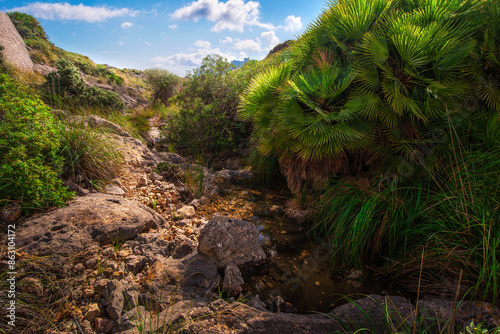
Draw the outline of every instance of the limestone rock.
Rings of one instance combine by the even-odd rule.
[[[234,264],[230,263],[225,269],[224,278],[222,285],[222,288],[227,291],[229,291],[230,295],[235,296],[239,295],[242,291],[242,287],[244,283],[240,270]]]
[[[89,305],[89,309],[84,315],[84,317],[86,320],[93,321],[100,315],[100,311],[99,306],[95,303],[93,303]]]
[[[225,268],[230,262],[239,267],[246,264],[257,262],[264,260],[266,256],[259,242],[259,232],[254,224],[239,219],[224,217],[216,213],[200,232],[199,241],[198,252],[205,255],[217,264],[218,268]]]
[[[179,214],[184,218],[190,219],[194,217],[196,213],[194,207],[190,206],[184,206],[177,210],[178,215]]]
[[[21,206],[16,203],[0,211],[0,220],[4,222],[5,224],[9,224],[13,222],[18,219],[21,215],[22,211]]]
[[[132,274],[137,274],[143,267],[146,263],[146,258],[143,256],[131,255],[125,258],[125,266],[128,271],[134,273]]]
[[[28,72],[33,72],[33,63],[30,57],[25,43],[11,21],[8,15],[0,11],[0,45],[4,48],[2,52],[5,61],[23,71]]]
[[[166,224],[165,220],[158,214],[151,209],[139,203],[130,201],[119,197],[97,193],[83,197],[79,197],[70,203],[67,207],[55,210],[46,214],[30,218],[24,225],[17,235],[17,243],[27,251],[40,255],[52,254],[60,254],[67,255],[82,251],[87,248],[93,243],[109,244],[117,240],[122,241],[135,238],[138,234]]]
[[[121,196],[125,195],[125,191],[119,187],[114,185],[108,185],[104,188],[104,192],[107,194],[119,196]]]
[[[111,280],[108,284],[107,289],[107,298],[109,299],[109,303],[107,309],[108,314],[111,319],[116,320],[120,319],[124,306],[125,299],[124,298],[124,291],[123,286],[120,282],[115,280]]]

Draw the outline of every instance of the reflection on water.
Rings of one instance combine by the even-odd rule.
[[[260,231],[260,242],[268,257],[264,264],[242,273],[245,281],[244,291],[259,295],[260,299],[271,301],[276,297],[280,296],[290,303],[302,313],[314,311],[319,312],[329,312],[333,307],[344,303],[343,297],[348,296],[352,298],[360,294],[381,293],[381,288],[378,282],[364,280],[360,272],[334,270],[331,257],[325,248],[309,239],[307,235],[307,226],[287,219],[283,212],[283,208],[290,195],[284,190],[274,190],[259,188],[254,185],[244,184],[233,184],[220,187],[224,190],[217,196],[212,198],[200,207],[197,214],[209,218],[216,212],[229,216],[253,222]]]

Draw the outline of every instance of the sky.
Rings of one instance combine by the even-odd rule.
[[[317,18],[326,4],[325,0],[264,0],[258,1],[236,0],[155,1],[103,0],[91,0],[60,2],[53,2],[10,0],[0,0],[0,10],[4,12],[17,11],[29,14],[37,18],[43,27],[51,42],[65,50],[85,55],[89,57],[98,64],[106,64],[120,68],[144,69],[157,67],[165,69],[183,77],[188,70],[198,67],[207,54],[219,54],[229,60],[263,59],[274,46],[289,39],[296,39],[313,20]]]

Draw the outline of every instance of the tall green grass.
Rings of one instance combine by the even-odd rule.
[[[314,235],[327,240],[331,248],[342,260],[344,265],[360,267],[368,266],[399,281],[416,292],[422,258],[424,252],[421,282],[424,292],[439,294],[454,293],[460,270],[464,271],[462,295],[468,290],[470,296],[479,297],[497,302],[500,290],[500,149],[498,145],[486,150],[471,147],[465,148],[457,145],[454,155],[438,169],[423,169],[404,186],[394,189],[383,189],[380,185],[363,191],[356,185],[333,181],[321,195],[312,230]]]

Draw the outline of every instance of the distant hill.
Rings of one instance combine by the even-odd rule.
[[[238,68],[242,67],[242,66],[250,60],[250,58],[246,58],[242,61],[234,60],[230,63],[236,66]]]

